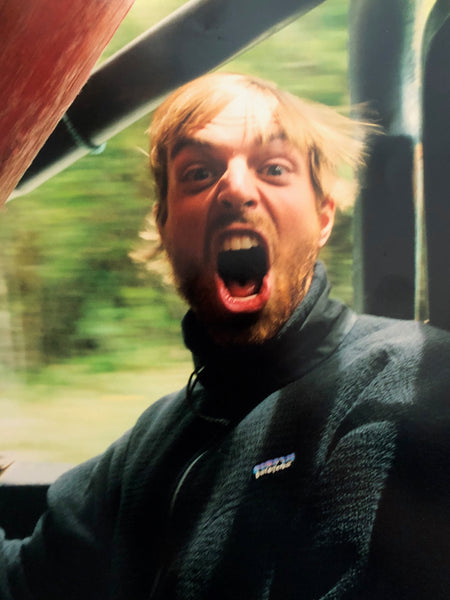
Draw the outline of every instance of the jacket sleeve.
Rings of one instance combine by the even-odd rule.
[[[388,476],[378,508],[371,543],[366,593],[359,598],[371,598],[421,600],[425,598],[444,600],[450,598],[450,401],[449,392],[450,370],[450,339],[447,333],[429,328],[425,332],[421,362],[415,378],[411,383],[415,398],[414,402],[404,401],[397,411],[395,457]],[[402,390],[398,390],[398,398],[405,400]]]
[[[386,600],[395,600],[399,598],[445,600],[450,598],[450,441],[448,415],[442,413],[432,422],[423,417],[419,422],[407,421],[399,424],[396,456],[378,508],[372,540],[365,594],[361,598],[382,598]]]
[[[23,540],[5,540],[4,533],[0,529],[0,600],[26,600],[97,599],[107,596],[106,587],[108,579],[113,525],[119,504],[121,474],[130,434],[126,434],[99,457],[94,458],[64,474],[49,488],[47,499],[48,508],[38,522],[32,536]]]

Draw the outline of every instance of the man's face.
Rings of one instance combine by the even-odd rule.
[[[318,250],[328,239],[333,223],[334,203],[327,199],[319,212],[306,158],[279,133],[271,118],[272,111],[267,102],[246,96],[235,99],[211,121],[172,148],[168,163],[167,220],[160,228],[161,237],[171,263],[179,290],[219,344],[260,343],[276,334],[305,295],[309,287]],[[262,124],[269,134],[268,139],[262,144],[260,133]]]

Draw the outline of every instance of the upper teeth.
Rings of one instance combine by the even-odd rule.
[[[259,246],[258,240],[255,236],[239,234],[231,234],[222,240],[219,250],[221,251],[236,250],[248,249]]]

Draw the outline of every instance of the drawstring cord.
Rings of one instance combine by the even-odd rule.
[[[186,401],[194,413],[200,418],[206,421],[213,423],[219,424],[226,427],[230,425],[230,420],[224,418],[214,417],[207,415],[203,414],[195,405],[193,400],[193,396],[194,390],[198,382],[200,375],[204,372],[205,368],[203,365],[202,367],[194,369],[189,378],[187,383],[186,390]]]

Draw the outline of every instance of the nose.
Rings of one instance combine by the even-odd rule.
[[[218,202],[223,208],[239,210],[256,206],[258,199],[255,175],[244,158],[237,157],[230,160],[225,171],[220,179],[217,198]]]

